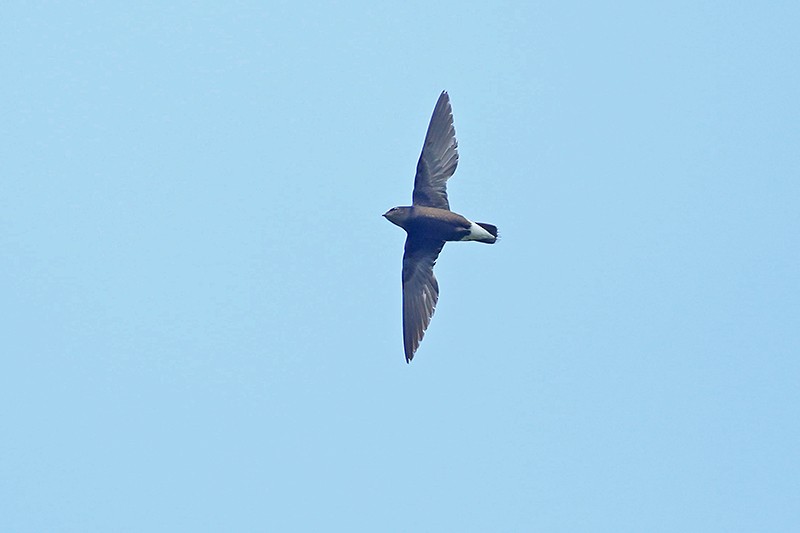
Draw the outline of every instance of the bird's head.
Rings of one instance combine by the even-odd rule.
[[[403,222],[408,218],[410,207],[394,207],[382,215],[387,219],[394,224],[403,227]]]

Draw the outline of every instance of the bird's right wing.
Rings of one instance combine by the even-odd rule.
[[[446,182],[455,172],[458,161],[457,143],[453,123],[452,111],[448,94],[445,90],[440,96],[435,107],[428,129],[420,158],[418,162],[413,195],[413,205],[426,206],[449,210],[449,205],[446,188]]]
[[[421,341],[433,315],[438,300],[439,290],[438,283],[433,273],[433,268],[439,254],[445,243],[441,241],[408,237],[406,241],[403,262],[402,278],[403,282],[403,334],[405,355],[407,362],[411,361]]]

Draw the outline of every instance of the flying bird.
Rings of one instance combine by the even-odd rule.
[[[436,103],[417,166],[411,206],[394,207],[382,215],[407,232],[403,259],[402,278],[403,304],[403,334],[405,357],[408,364],[412,360],[433,315],[439,294],[438,283],[433,273],[433,267],[446,241],[475,241],[490,244],[497,242],[498,234],[496,226],[485,223],[474,222],[450,210],[446,188],[447,181],[455,172],[458,161],[458,154],[449,95],[444,90]]]

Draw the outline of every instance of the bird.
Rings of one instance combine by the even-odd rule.
[[[474,241],[493,245],[498,239],[498,228],[491,224],[472,221],[450,209],[446,187],[447,181],[455,172],[459,158],[450,100],[447,91],[443,91],[437,101],[428,128],[416,171],[411,206],[396,206],[382,215],[387,219],[407,232],[404,250],[402,272],[402,305],[404,350],[406,362],[411,362],[429,325],[438,301],[440,287],[432,269],[446,241]]]

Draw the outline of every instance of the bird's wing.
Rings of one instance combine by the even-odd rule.
[[[433,273],[433,268],[438,256],[444,245],[444,241],[408,237],[406,241],[403,262],[402,278],[403,282],[403,334],[405,355],[407,362],[411,361],[421,341],[433,315],[438,300],[439,290],[438,283]]]
[[[442,92],[435,107],[428,129],[420,158],[418,162],[413,195],[413,205],[426,206],[449,210],[449,205],[446,188],[446,182],[455,172],[458,161],[458,154],[450,100],[447,92]]]

